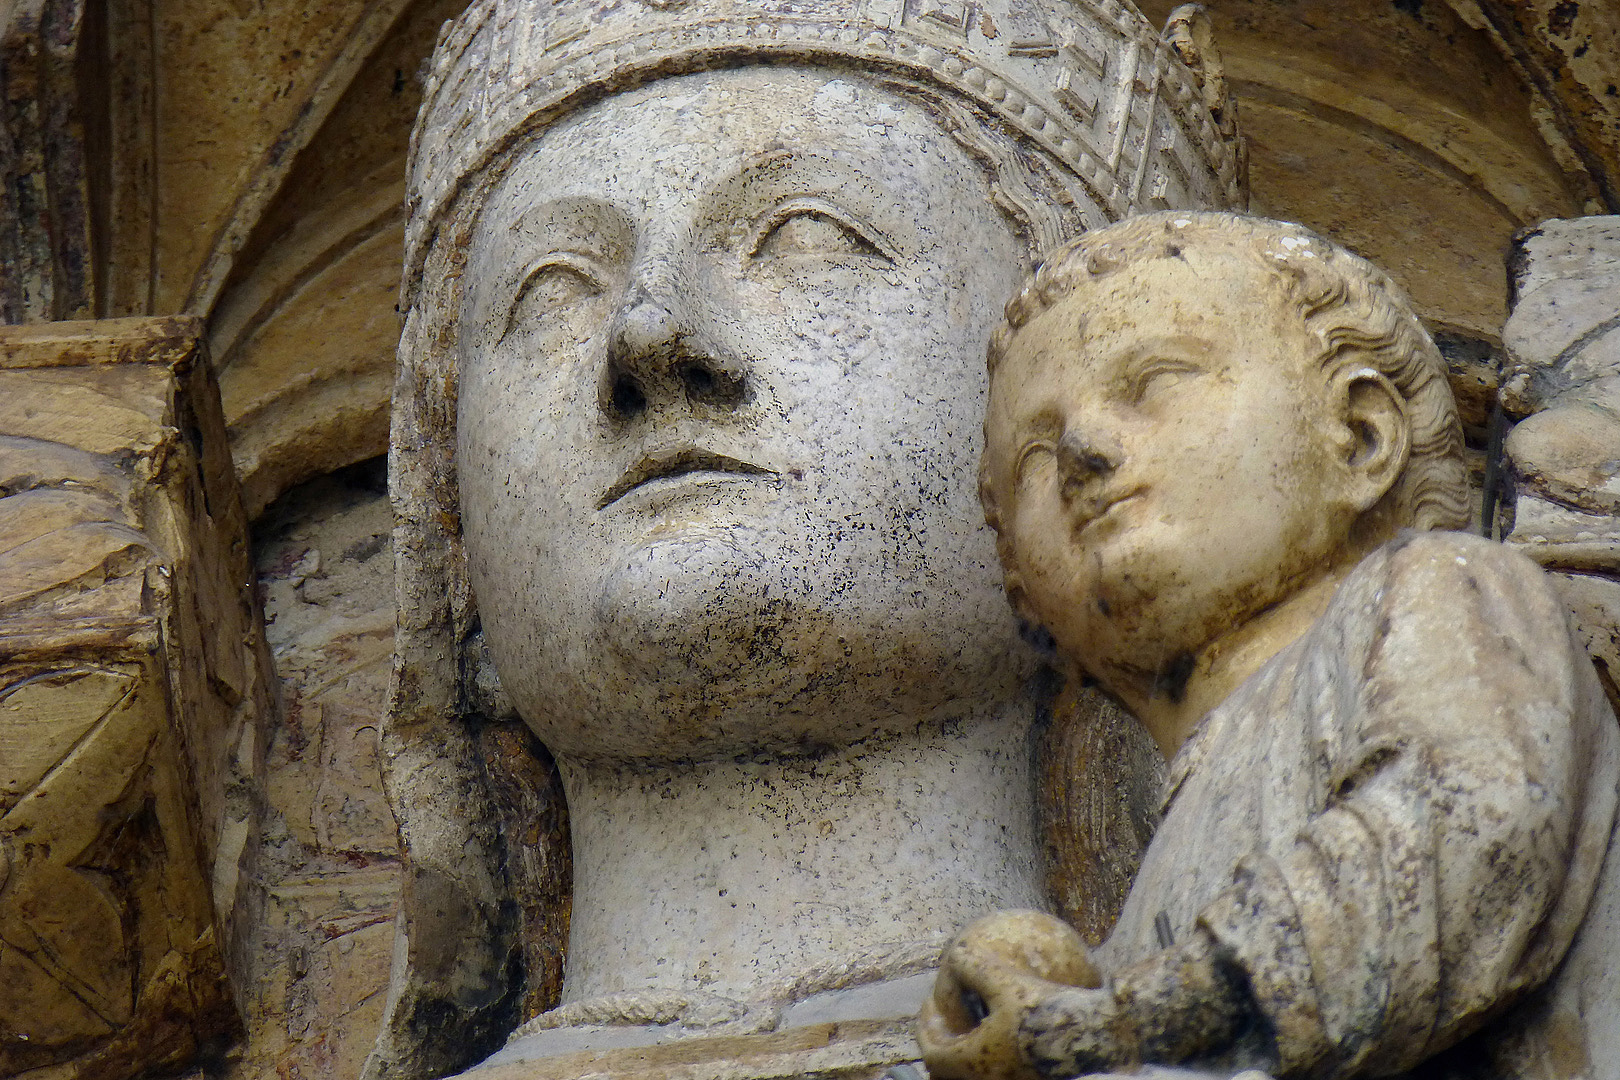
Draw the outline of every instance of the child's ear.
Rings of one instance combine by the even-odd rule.
[[[1409,459],[1411,434],[1405,399],[1390,379],[1371,366],[1352,363],[1342,367],[1334,379],[1333,393],[1339,407],[1340,425],[1337,441],[1348,468],[1346,499],[1362,513],[1376,505],[1399,479]]]

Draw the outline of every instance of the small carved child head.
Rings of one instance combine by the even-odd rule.
[[[1210,643],[1401,529],[1461,528],[1468,520],[1460,429],[1442,358],[1393,281],[1367,262],[1298,226],[1222,213],[1167,212],[1134,218],[1075,240],[1048,259],[1010,303],[990,346],[991,391],[979,488],[987,519],[996,531],[1009,597],[1021,615],[1050,629],[1061,651],[1109,684],[1183,668]]]

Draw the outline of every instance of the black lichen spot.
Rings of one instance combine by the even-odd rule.
[[[1391,0],[1395,9],[1415,18],[1421,17],[1423,0]]]
[[[1558,36],[1568,36],[1580,11],[1579,3],[1574,0],[1562,0],[1553,7],[1548,16],[1548,27],[1551,34]]]
[[[1020,618],[1018,628],[1019,636],[1029,645],[1045,656],[1055,656],[1057,651],[1055,639],[1049,630],[1043,626]]]
[[[1191,652],[1183,652],[1171,658],[1168,662],[1154,677],[1153,691],[1167,697],[1173,703],[1178,704],[1183,700],[1188,682],[1195,668],[1196,660]]]

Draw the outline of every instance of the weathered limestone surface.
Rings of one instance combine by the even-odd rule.
[[[52,1077],[114,1078],[178,1065],[241,1030],[226,975],[240,975],[257,910],[251,879],[256,821],[250,789],[260,776],[260,724],[267,706],[267,663],[249,573],[245,526],[215,389],[195,319],[131,320],[0,329],[0,1073],[57,1065]]]
[[[389,973],[398,890],[397,836],[378,770],[378,738],[385,702],[393,636],[391,517],[380,460],[297,488],[256,522],[254,540],[258,586],[263,596],[267,637],[282,693],[267,745],[266,819],[258,869],[266,892],[262,931],[248,982],[247,1041],[230,1077],[305,1080],[357,1077],[380,1023]]]
[[[1546,131],[1548,145],[1568,167],[1585,170],[1599,193],[1598,207],[1587,206],[1587,213],[1620,210],[1620,94],[1615,93],[1616,72],[1620,70],[1620,12],[1601,0],[1445,0],[1470,25],[1487,31],[1501,48],[1502,55],[1529,85],[1537,87],[1541,99],[1534,112],[1535,121]]]
[[[863,1],[476,3],[440,38],[415,136],[405,232],[407,317],[392,432],[401,618],[384,758],[406,857],[402,931],[388,1026],[368,1072],[415,1076],[465,1065],[536,1009],[549,1032],[654,1026],[687,1038],[788,1032],[806,1001],[916,977],[933,963],[944,927],[992,907],[1040,902],[1028,740],[1037,705],[1021,685],[1036,669],[1000,604],[970,482],[985,341],[1020,271],[1058,239],[1143,208],[1242,203],[1242,152],[1217,50],[1201,11],[1178,10],[1161,36],[1125,3]],[[519,717],[546,748],[507,739]],[[543,991],[561,970],[560,1001]]]
[[[940,1080],[1022,1080],[1135,1075],[1140,1063],[1171,1067],[1153,1076],[1512,1077],[1555,1079],[1620,1076],[1620,869],[1613,849],[1620,796],[1620,727],[1557,590],[1544,572],[1510,546],[1456,531],[1470,519],[1461,432],[1441,355],[1385,274],[1299,226],[1231,215],[1185,212],[1141,216],[1087,235],[1050,257],[1013,301],[994,341],[981,490],[1015,609],[1050,633],[1068,676],[1096,678],[1132,712],[1169,762],[1156,825],[1114,927],[1097,949],[1029,912],[1007,912],[969,927],[947,949],[918,1033],[931,1074]]]
[[[79,51],[84,5],[67,0],[25,0],[0,11],[0,179],[0,322],[86,318],[94,315],[89,194],[83,120],[78,108]]]
[[[0,13],[0,105],[6,113],[0,143],[0,295],[9,321],[192,309],[205,316],[250,515],[310,475],[383,452],[393,358],[405,145],[420,98],[419,67],[462,0],[334,0],[313,14],[289,2],[18,0]],[[1423,4],[1380,0],[1223,0],[1212,7],[1230,81],[1245,114],[1257,208],[1313,226],[1383,261],[1418,297],[1420,314],[1461,341],[1448,355],[1471,437],[1480,447],[1497,381],[1491,347],[1501,320],[1499,245],[1515,225],[1579,212],[1593,191],[1614,193],[1619,149],[1612,84],[1620,7],[1597,0],[1453,0]],[[367,658],[373,639],[357,644],[361,674],[324,686],[340,669],[307,659],[323,649],[315,632],[288,654],[286,688],[322,704],[321,730],[336,713],[357,757],[304,750],[275,797],[290,807],[286,900],[274,918],[297,947],[278,952],[265,1022],[301,1049],[339,1043],[332,1060],[345,1064],[377,998],[373,941],[387,935],[379,923],[349,934],[351,916],[369,920],[388,905],[389,886],[352,883],[331,900],[329,871],[352,851],[380,866],[350,822],[375,816],[369,798],[304,805],[315,789],[348,791],[365,771],[364,718],[384,676]],[[1141,790],[1116,775],[1119,757],[1163,767],[1113,707],[1072,687],[1054,709],[1086,718],[1052,726],[1039,762],[1049,836],[1067,837],[1090,855],[1043,851],[1059,877],[1059,907],[1100,937],[1115,914],[1130,872],[1111,866],[1112,900],[1074,868],[1143,836]],[[1579,507],[1607,480],[1582,477],[1602,455],[1572,456],[1581,440],[1606,439],[1602,423],[1562,422],[1538,450],[1534,425],[1518,436],[1521,456],[1572,467],[1533,475],[1525,484],[1557,493],[1548,514]],[[1585,627],[1617,625],[1613,562],[1570,572],[1566,596]],[[334,950],[365,938],[367,959],[346,970],[320,942],[335,929]],[[1064,753],[1093,769],[1098,783],[1066,783]],[[1543,516],[1527,496],[1524,520],[1564,528],[1582,519]],[[312,1050],[293,1064],[308,1076],[336,1068]],[[329,575],[349,562],[312,534]],[[355,1011],[328,1040],[316,1018]],[[1169,15],[1169,0],[1142,4],[1155,23]],[[1613,636],[1591,635],[1599,655],[1614,656]],[[321,979],[365,972],[340,992]],[[389,621],[392,598],[378,598],[373,622]],[[321,807],[338,811],[331,827],[318,820]]]
[[[1505,276],[1501,254],[1515,231],[1545,218],[1582,213],[1595,188],[1583,168],[1552,153],[1535,115],[1546,108],[1538,83],[1509,77],[1497,42],[1438,0],[1430,3],[1346,3],[1341,0],[1222,0],[1209,6],[1251,147],[1251,208],[1257,213],[1300,222],[1378,262],[1406,289],[1429,326],[1459,338],[1496,343],[1506,314]],[[1161,18],[1173,0],[1144,0],[1144,12]]]
[[[507,1050],[485,1065],[463,1074],[469,1080],[758,1080],[881,1080],[921,1080],[910,1017],[899,1019],[810,1024],[775,1033],[717,1037],[691,1036],[659,1045],[555,1054],[532,1060],[506,1060]]]
[[[1503,404],[1511,414],[1523,417],[1507,437],[1505,448],[1515,493],[1506,538],[1553,572],[1568,601],[1610,697],[1620,708],[1620,216],[1547,221],[1521,237],[1515,262],[1515,307],[1503,333],[1508,356]]]

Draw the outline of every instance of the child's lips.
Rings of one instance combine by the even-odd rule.
[[[1104,492],[1080,502],[1077,506],[1074,531],[1077,535],[1097,524],[1107,517],[1118,507],[1142,494],[1143,488],[1134,488],[1123,492]]]

